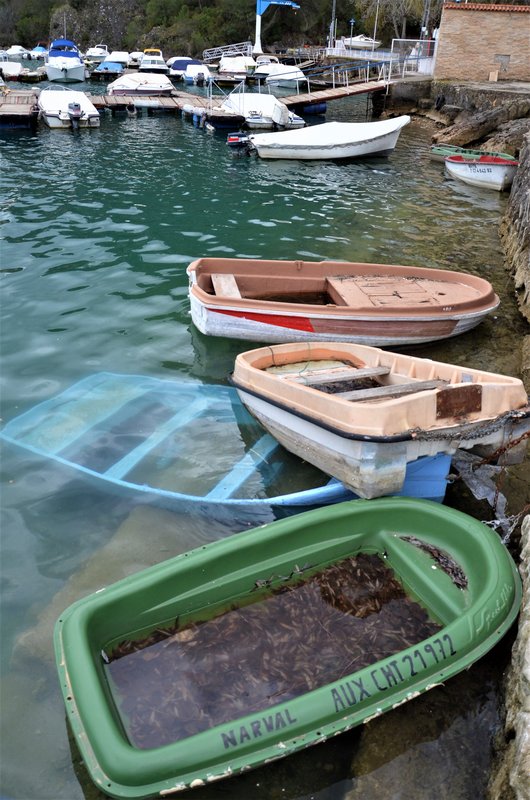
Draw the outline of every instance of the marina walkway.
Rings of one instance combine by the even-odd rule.
[[[112,112],[124,111],[129,107],[165,111],[184,112],[187,106],[203,110],[205,114],[215,111],[216,116],[222,114],[220,107],[227,95],[222,94],[209,97],[175,90],[173,94],[165,97],[149,96],[94,94],[85,93],[99,111],[108,110]],[[374,92],[383,91],[387,85],[384,81],[375,81],[352,83],[347,85],[325,88],[278,98],[291,109],[321,104],[341,98]],[[35,117],[37,100],[39,90],[17,90],[8,90],[0,96],[0,124],[10,121],[22,123],[25,117],[29,125],[31,119]]]

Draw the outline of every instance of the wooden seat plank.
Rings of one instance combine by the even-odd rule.
[[[212,273],[211,276],[212,283],[215,291],[215,294],[221,297],[242,298],[235,278],[233,274]]]
[[[344,399],[359,402],[367,401],[377,399],[388,399],[418,392],[440,388],[442,386],[446,386],[448,382],[441,380],[431,380],[429,381],[417,381],[408,383],[387,385],[368,389],[364,389],[335,393],[334,395]]]
[[[338,382],[349,382],[369,378],[384,376],[390,374],[390,368],[381,366],[377,367],[358,368],[350,367],[333,371],[315,371],[300,375],[285,374],[281,377],[309,386],[315,386]]]

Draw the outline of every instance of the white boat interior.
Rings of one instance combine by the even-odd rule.
[[[84,92],[71,90],[66,87],[44,88],[39,94],[38,103],[40,117],[47,126],[54,129],[78,129],[99,127],[100,119],[98,111]]]

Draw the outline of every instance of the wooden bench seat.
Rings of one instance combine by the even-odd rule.
[[[418,392],[440,388],[447,385],[447,382],[442,380],[431,380],[427,381],[415,381],[410,383],[386,385],[368,389],[363,389],[336,393],[333,395],[345,399],[357,402],[367,401],[377,399],[388,399]]]
[[[221,297],[236,298],[242,298],[234,275],[230,274],[212,273],[211,278],[215,294]]]
[[[376,367],[359,368],[351,367],[347,367],[343,369],[314,371],[303,374],[297,374],[295,375],[286,373],[282,377],[304,385],[317,387],[324,384],[346,382],[384,376],[390,374],[390,368],[381,366]]]

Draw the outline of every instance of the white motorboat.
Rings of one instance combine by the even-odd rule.
[[[144,54],[143,55],[143,51],[133,51],[128,54],[127,68],[132,69],[138,69]]]
[[[169,68],[164,59],[160,50],[152,48],[144,50],[144,53],[139,65],[139,72],[146,73],[154,73],[166,75],[169,73]]]
[[[109,54],[108,48],[106,44],[101,43],[89,48],[88,48],[85,54],[85,58],[90,62],[98,64],[102,62]]]
[[[202,63],[198,60],[190,57],[183,57],[175,56],[167,60],[166,63],[169,68],[169,76],[175,79],[182,79],[187,66],[193,64],[198,65]]]
[[[244,80],[254,72],[256,65],[254,58],[250,56],[225,54],[220,58],[218,69],[218,77],[221,79]]]
[[[111,53],[103,59],[102,65],[105,65],[106,63],[115,64],[120,64],[123,70],[128,66],[129,60],[130,55],[128,51],[111,51]]]
[[[343,41],[344,46],[348,49],[354,49],[369,50],[378,48],[381,44],[381,42],[363,34],[352,37],[344,38]]]
[[[305,74],[297,66],[277,63],[271,63],[266,67],[261,67],[259,73],[254,75],[254,80],[260,80],[264,74],[265,83],[270,86],[275,86],[285,88],[297,88],[302,84],[307,84],[308,80]]]
[[[286,448],[342,482],[360,496],[368,499],[401,491],[408,464],[424,457],[444,453],[452,456],[460,449],[474,451],[486,459],[505,463],[522,463],[526,453],[526,438],[530,430],[530,407],[522,380],[506,376],[359,345],[329,341],[271,345],[239,354],[236,359],[232,380],[244,405],[266,430]]]
[[[364,123],[351,123],[333,122],[310,126],[299,130],[286,131],[258,134],[252,134],[249,138],[250,144],[261,158],[278,159],[298,159],[305,160],[340,159],[387,155],[394,150],[402,128],[410,122],[408,114],[393,119]]]
[[[28,54],[27,57],[28,60],[44,60],[48,52],[48,48],[43,44],[39,42]]]
[[[133,95],[153,96],[170,95],[174,89],[173,85],[167,76],[151,73],[133,72],[135,73],[125,74],[107,85],[109,95]]]
[[[53,41],[50,47],[46,63],[46,72],[49,81],[70,82],[80,82],[85,80],[85,74],[86,68],[84,62],[78,49],[74,42],[66,39],[58,39]]]
[[[306,124],[303,119],[289,110],[285,104],[271,94],[244,91],[244,84],[241,84],[237,89],[231,92],[222,104],[221,108],[244,117],[246,127],[252,129],[288,129],[302,127]]]
[[[14,61],[20,61],[23,59],[27,59],[29,55],[29,51],[25,48],[19,45],[11,45],[6,51],[7,56],[9,60]]]
[[[53,129],[75,129],[96,128],[100,126],[100,119],[98,111],[84,92],[71,90],[63,87],[61,88],[46,88],[41,91],[38,98],[38,105],[41,118],[46,125]]]
[[[455,155],[445,158],[445,167],[451,177],[473,186],[501,191],[509,189],[513,181],[519,162],[509,157],[504,157],[497,155],[467,156],[463,155]]]
[[[191,85],[197,85],[201,86],[210,83],[214,79],[207,65],[200,62],[198,63],[188,63],[183,73],[182,78],[185,83]]]
[[[17,61],[9,60],[6,54],[0,54],[0,75],[5,80],[18,80],[23,72],[24,68],[21,61]]]

